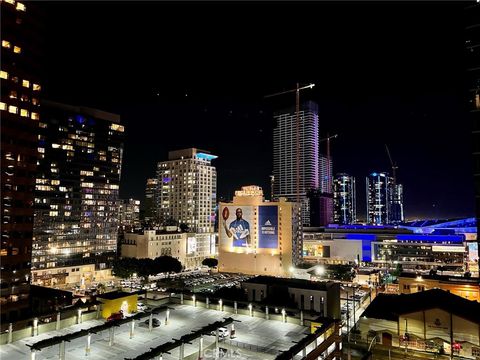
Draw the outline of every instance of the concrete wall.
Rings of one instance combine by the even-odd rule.
[[[12,342],[14,342],[25,338],[32,337],[33,331],[32,325],[25,328],[13,331],[12,336]],[[49,323],[38,323],[38,334],[42,334],[48,332],[54,331],[56,328],[56,322],[55,320]],[[77,324],[77,316],[76,314],[60,320],[60,329],[66,328],[71,326]],[[87,321],[91,320],[96,319],[97,311],[91,311],[89,312],[82,313],[82,321]],[[8,340],[8,333],[0,334],[0,345],[7,344]]]

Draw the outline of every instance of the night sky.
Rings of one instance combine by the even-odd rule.
[[[465,73],[463,40],[462,5],[457,2],[349,3],[263,3],[113,2],[52,3],[45,4],[47,12],[45,97],[52,100],[102,109],[120,114],[127,130],[122,173],[121,196],[143,199],[146,179],[154,176],[157,161],[167,160],[168,150],[192,147],[208,150],[220,157],[214,162],[218,173],[218,196],[230,199],[235,189],[248,184],[261,185],[269,197],[269,176],[273,170],[272,149],[273,110],[294,105],[294,94],[264,100],[264,95],[292,88],[298,80],[301,84],[316,83],[314,90],[302,92],[302,99],[319,102],[320,135],[338,133],[339,137],[331,143],[335,172],[346,172],[357,177],[358,216],[365,217],[365,176],[372,171],[389,171],[390,164],[385,149],[387,143],[398,167],[398,181],[404,184],[406,218],[427,217],[432,218],[474,216],[473,180],[471,162],[470,124],[466,119],[463,82]]]

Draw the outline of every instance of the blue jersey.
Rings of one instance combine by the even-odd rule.
[[[238,220],[235,220],[230,223],[229,228],[229,229],[232,233],[233,238],[234,246],[246,246],[247,238],[250,234],[249,229],[250,231],[250,227],[249,224],[246,220],[242,219]]]

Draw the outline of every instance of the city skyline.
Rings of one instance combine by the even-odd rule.
[[[348,4],[283,4],[276,8],[277,19],[269,19],[269,4],[190,4],[202,14],[202,20],[183,12],[182,7],[169,3],[115,4],[116,18],[109,18],[112,4],[52,4],[48,6],[48,75],[44,89],[46,98],[119,113],[126,124],[125,158],[120,192],[122,198],[143,198],[146,180],[154,176],[156,163],[166,157],[168,151],[191,147],[205,148],[220,156],[216,161],[219,197],[231,198],[235,189],[243,185],[255,184],[269,190],[269,176],[272,172],[273,111],[294,105],[294,94],[274,99],[263,99],[265,95],[292,88],[296,82],[317,84],[313,90],[301,95],[302,99],[318,101],[320,135],[338,133],[339,137],[332,142],[333,173],[346,172],[362,180],[371,172],[390,172],[390,163],[384,147],[387,143],[398,166],[398,181],[405,186],[405,217],[465,217],[474,215],[470,136],[470,125],[466,120],[462,79],[464,75],[462,6],[451,3],[431,4]],[[295,37],[298,49],[317,48],[297,56],[285,40],[290,34]],[[298,32],[292,32],[288,26],[269,29],[279,22],[294,24],[295,15],[300,15]],[[66,63],[77,72],[66,77],[54,70]],[[365,214],[365,201],[363,192],[358,192],[358,214]],[[231,38],[226,42],[215,35],[220,26]],[[88,13],[89,27],[71,26],[79,24]],[[78,56],[86,49],[96,56]],[[247,140],[236,141],[239,131]],[[249,17],[249,27],[245,29],[243,19]],[[132,24],[128,29],[120,28],[127,21]],[[427,16],[435,6],[436,17]],[[378,28],[382,29],[385,37],[378,37]],[[442,126],[446,122],[453,122],[455,126]],[[100,78],[99,85],[90,86]]]

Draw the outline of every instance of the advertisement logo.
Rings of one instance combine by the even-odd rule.
[[[261,248],[276,249],[278,246],[278,206],[259,206],[259,224],[260,222],[258,241],[259,242],[258,247]]]

